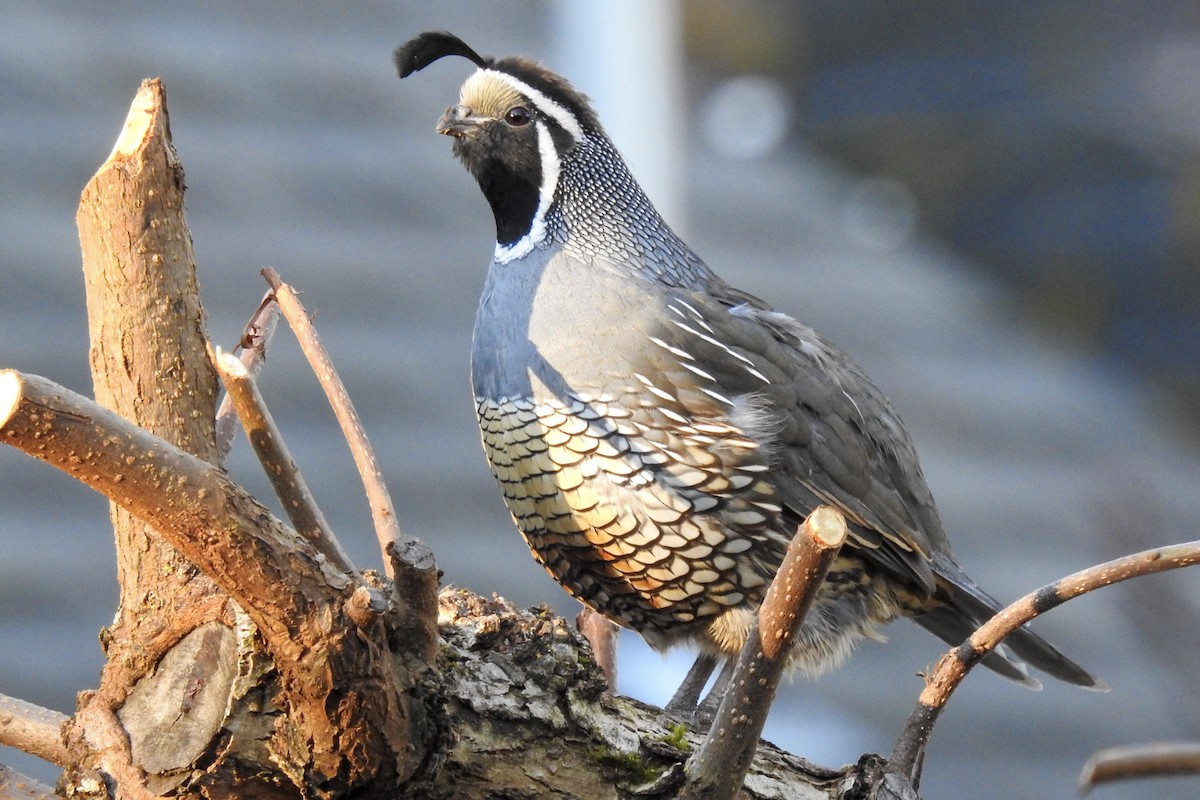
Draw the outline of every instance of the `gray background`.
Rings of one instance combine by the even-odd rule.
[[[877,3],[748,4],[730,19],[716,2],[687,7],[684,117],[646,120],[645,132],[686,145],[678,227],[720,274],[825,332],[857,358],[905,414],[961,561],[993,593],[1009,599],[1080,567],[1133,550],[1195,537],[1200,466],[1182,393],[1196,367],[1195,326],[1185,318],[1154,339],[1142,325],[1132,351],[1097,322],[1092,274],[1063,272],[1070,255],[1089,252],[1054,197],[1122,197],[1130,212],[1097,252],[1126,267],[1121,282],[1098,269],[1094,280],[1133,310],[1103,318],[1168,319],[1152,297],[1181,297],[1194,271],[1154,269],[1155,232],[1187,231],[1187,205],[1147,205],[1119,187],[1053,183],[1071,165],[1126,169],[1102,151],[1006,163],[1039,129],[1014,91],[998,100],[1008,125],[990,124],[974,152],[948,146],[947,120],[979,132],[969,99],[995,93],[957,85],[969,68],[931,52],[977,53],[980,41],[1002,63],[1024,64],[1028,85],[1041,86],[1035,44],[1065,52],[1080,41],[1078,70],[1093,70],[1116,36],[1190,47],[1189,19],[1162,15],[1138,27],[1065,4],[1013,4],[1017,18],[949,13],[971,4],[915,4],[903,21],[881,17]],[[480,194],[431,127],[470,67],[449,61],[400,84],[390,64],[393,47],[422,29],[450,28],[484,53],[551,56],[561,44],[547,3],[424,3],[162,5],[9,2],[0,31],[0,365],[35,372],[88,394],[86,321],[74,217],[79,192],[111,149],[141,78],[161,75],[168,87],[172,131],[188,177],[188,209],[213,340],[230,347],[264,289],[257,270],[272,265],[303,292],[383,461],[405,530],[431,543],[448,582],[574,615],[572,601],[533,563],[504,511],[478,448],[467,379],[470,326],[492,240],[491,217]],[[1051,684],[1039,695],[982,673],[969,678],[933,735],[923,793],[937,797],[1070,797],[1080,764],[1099,746],[1197,735],[1196,579],[1183,573],[1103,591],[1053,612],[1038,627],[1114,687],[1107,696]],[[101,658],[95,635],[114,613],[115,576],[105,500],[7,447],[0,458],[0,691],[70,713],[76,691],[95,686]],[[782,690],[766,734],[782,746],[830,766],[889,749],[921,686],[916,675],[945,648],[903,621],[884,644],[866,643],[844,669],[815,681],[799,679]],[[359,566],[379,566],[361,490],[327,408],[288,334],[280,334],[263,389],[329,519]],[[750,160],[732,158],[699,113],[722,80],[745,71],[774,73],[788,94],[793,121],[784,144]],[[622,692],[663,703],[688,665],[686,653],[662,659],[628,635],[622,639]],[[1010,176],[1017,185],[1006,197],[1050,197],[1030,210],[987,217],[979,193]],[[1099,797],[1193,797],[1196,781],[1102,789]],[[1145,149],[1146,164],[1188,176],[1187,137],[1177,132],[1172,150]],[[1107,84],[1083,81],[1076,97],[1129,123]],[[262,498],[271,496],[240,442],[229,469]],[[1055,10],[1050,21],[1078,21],[1075,40],[1055,42],[1038,8]],[[0,761],[52,781],[53,769],[2,749]],[[1140,82],[1131,91],[1188,98],[1195,76],[1176,87]],[[947,224],[947,209],[972,210],[974,238]],[[1080,122],[1063,141],[1120,136]],[[944,180],[982,169],[992,181]],[[1076,108],[1054,96],[1040,101],[1062,113]]]

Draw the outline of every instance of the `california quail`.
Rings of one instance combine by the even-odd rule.
[[[808,327],[724,282],[663,222],[607,138],[586,98],[561,77],[524,58],[486,59],[449,33],[427,32],[398,48],[395,59],[402,78],[446,55],[464,56],[478,67],[436,125],[480,186],[494,214],[498,239],[475,322],[471,375],[484,450],[511,513],[535,558],[571,595],[662,649],[689,642],[712,656],[736,653],[797,524],[818,504],[833,504],[847,516],[851,533],[797,638],[793,665],[811,674],[839,662],[857,640],[898,616],[908,616],[950,643],[959,643],[999,607],[955,561],[908,433],[887,398],[845,354]],[[1006,677],[1036,686],[1021,659],[1075,685],[1097,687],[1097,679],[1025,628],[984,663]]]

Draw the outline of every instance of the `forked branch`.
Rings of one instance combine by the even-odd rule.
[[[438,571],[432,550],[421,540],[401,535],[396,513],[375,454],[348,393],[294,289],[283,281],[274,270],[266,268],[263,273],[285,318],[295,334],[331,405],[350,448],[366,492],[386,572],[393,582],[393,607],[390,620],[398,652],[414,656],[419,662],[430,663],[436,652],[437,585]]]
[[[892,768],[910,780],[914,786],[918,785],[924,753],[931,732],[950,696],[972,667],[998,646],[1005,637],[1037,616],[1075,597],[1099,588],[1140,576],[1200,564],[1200,540],[1139,552],[1076,572],[1023,597],[998,613],[982,626],[964,643],[942,657],[931,675],[895,746],[890,760]]]

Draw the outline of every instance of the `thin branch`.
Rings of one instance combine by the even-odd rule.
[[[67,766],[71,757],[61,739],[61,725],[69,719],[66,715],[0,693],[0,745],[6,745],[38,757],[59,766]]]
[[[6,766],[0,764],[0,800],[57,800],[53,789]]]
[[[237,348],[241,350],[239,358],[250,378],[256,379],[265,363],[268,350],[278,325],[279,309],[273,291],[267,291],[255,312],[245,326]],[[235,417],[232,400],[227,392],[216,413],[216,441],[219,457],[223,461],[231,450],[235,429]]]
[[[385,574],[392,579],[393,607],[389,619],[397,652],[424,664],[430,663],[436,654],[438,639],[436,625],[438,571],[432,550],[418,538],[401,536],[395,511],[375,455],[347,392],[294,290],[282,282],[275,270],[263,269],[263,276],[271,286],[284,316],[288,321],[329,400],[349,445],[365,488],[383,558]]]
[[[754,756],[768,712],[797,634],[847,534],[846,522],[841,513],[829,506],[820,506],[809,515],[794,537],[764,600],[739,657],[728,687],[706,739],[687,765],[687,782],[678,796],[691,799],[732,797],[744,780]]]
[[[250,442],[284,509],[295,529],[319,550],[340,571],[353,574],[356,570],[330,528],[306,483],[268,409],[255,381],[240,359],[217,349],[210,354],[214,364],[227,389],[227,398],[233,405]]]
[[[1200,742],[1156,742],[1101,750],[1094,753],[1083,768],[1079,781],[1079,792],[1085,794],[1100,784],[1127,779],[1189,775],[1200,775]]]
[[[282,312],[296,336],[330,403],[349,446],[367,495],[386,571],[389,577],[394,577],[393,566],[388,554],[401,539],[398,520],[375,454],[348,393],[296,294],[290,285],[283,283],[277,272],[267,267],[261,272],[273,290]]]
[[[924,753],[931,732],[950,696],[971,668],[996,647],[1009,634],[1039,615],[1077,596],[1105,586],[1141,576],[1193,565],[1200,563],[1200,540],[1139,552],[1076,572],[1026,595],[998,613],[982,626],[964,643],[941,657],[897,741],[890,760],[891,766],[918,786]]]
[[[1200,661],[1196,657],[1196,643],[1200,641],[1200,599],[1194,596],[1192,580],[1181,580],[1137,581],[1127,585],[1119,611],[1129,622],[1135,640],[1128,643],[1139,652],[1147,655],[1146,670],[1154,669],[1162,692],[1175,700],[1163,712],[1158,721],[1165,729],[1172,721],[1187,729],[1200,719]],[[1122,469],[1115,475],[1107,476],[1088,503],[1091,530],[1105,551],[1123,554],[1145,546],[1145,531],[1177,530],[1186,525],[1183,514],[1173,513],[1174,504],[1168,501],[1163,487],[1141,484],[1136,476]]]

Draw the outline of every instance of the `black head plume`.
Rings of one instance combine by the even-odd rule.
[[[448,32],[440,31],[428,31],[417,36],[395,50],[395,63],[400,77],[404,78],[445,56],[463,56],[481,68],[488,66],[489,61],[483,58],[459,38]]]

